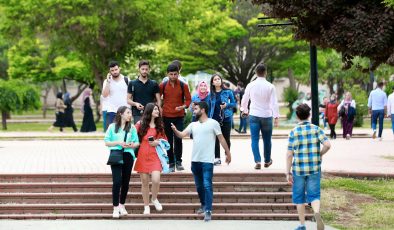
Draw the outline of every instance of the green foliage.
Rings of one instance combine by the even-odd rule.
[[[391,81],[387,83],[385,87],[385,91],[387,95],[388,96],[394,92],[393,88],[394,86],[394,81]]]
[[[184,121],[184,127],[187,127],[192,121],[192,112],[188,110],[185,116]]]
[[[354,126],[357,127],[362,127],[364,121],[363,117],[367,115],[368,113],[368,96],[366,92],[367,91],[362,90],[360,86],[359,85],[355,85],[351,86],[350,85],[346,87],[348,91],[350,91],[352,95],[352,98],[355,100],[356,104],[356,114],[354,122]]]
[[[38,109],[40,105],[40,96],[39,92],[36,87],[20,80],[7,80],[9,81],[0,80],[0,112],[2,113],[3,123],[3,129],[7,129],[4,116],[10,112],[19,112],[28,110],[33,109]]]
[[[293,112],[293,110],[292,106],[294,102],[298,99],[298,92],[297,90],[290,87],[288,87],[284,89],[283,94],[283,98],[286,103],[288,103],[287,106],[289,108],[289,112],[286,114],[287,118],[287,119],[291,119],[290,118]]]

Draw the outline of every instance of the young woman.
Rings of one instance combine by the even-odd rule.
[[[136,128],[132,125],[131,118],[132,117],[131,110],[125,106],[121,106],[117,112],[113,123],[107,129],[104,140],[106,145],[111,150],[119,150],[123,149],[123,164],[115,165],[111,165],[112,176],[113,180],[112,192],[113,202],[113,218],[118,218],[122,215],[128,215],[125,205],[126,197],[128,192],[131,172],[133,165],[135,156],[134,153],[134,149],[139,146],[139,142]],[[126,142],[125,140],[126,135]]]
[[[150,176],[151,174],[152,186],[152,196],[151,200],[157,211],[162,211],[162,206],[158,200],[157,197],[160,185],[160,174],[162,170],[161,163],[156,151],[156,146],[160,144],[159,139],[167,139],[165,135],[163,122],[158,105],[149,102],[145,107],[141,120],[136,125],[139,139],[141,144],[138,152],[138,156],[134,170],[138,172],[140,175],[142,185],[141,189],[144,205],[144,210],[143,214],[150,214],[149,199],[149,184]]]
[[[63,99],[63,94],[60,92],[58,92],[56,96],[57,96],[56,102],[55,103],[56,119],[52,126],[47,130],[52,131],[54,127],[59,127],[60,131],[63,132],[64,123],[65,115],[65,109],[68,107],[64,104]]]
[[[193,113],[193,107],[195,102],[196,103],[198,102],[205,101],[205,103],[208,99],[208,95],[209,93],[208,88],[208,84],[204,81],[202,81],[198,83],[197,88],[197,92],[192,96],[190,109]],[[193,114],[192,118],[192,122],[196,121],[194,114]]]
[[[221,130],[229,148],[231,144],[230,140],[230,136],[232,124],[233,109],[237,105],[232,91],[223,87],[223,80],[221,76],[217,74],[213,74],[211,78],[210,83],[210,92],[208,97],[210,108],[209,117],[219,122],[221,126]],[[215,160],[214,165],[221,165],[220,154],[220,147],[218,139],[216,137],[215,152]]]
[[[331,131],[330,134],[330,138],[332,139],[336,139],[335,125],[336,125],[338,118],[338,109],[337,111],[338,104],[335,93],[334,95],[333,93],[330,98],[329,104],[328,102],[327,104],[325,114],[326,117]]]
[[[76,132],[78,131],[78,130],[74,121],[73,115],[73,111],[74,111],[72,106],[72,102],[70,97],[70,93],[66,92],[64,95],[64,103],[66,106],[65,112],[64,127],[72,127],[75,133]]]
[[[82,100],[83,102],[82,113],[83,111],[83,119],[81,129],[80,131],[83,132],[91,132],[96,131],[96,126],[94,120],[93,113],[92,109],[90,105],[90,98],[92,91],[91,89],[86,89],[83,94]]]
[[[352,100],[352,96],[350,92],[345,93],[345,99],[342,101],[338,107],[338,111],[341,111],[342,108],[344,108],[344,114],[342,114],[342,120],[343,134],[343,138],[345,138],[348,140],[351,138],[352,134],[353,127],[353,123],[355,115],[356,108],[356,104],[355,100]]]

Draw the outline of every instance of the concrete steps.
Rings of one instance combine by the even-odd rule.
[[[0,219],[112,219],[112,180],[110,174],[1,174],[0,179]],[[236,220],[297,220],[296,208],[291,199],[291,186],[285,182],[285,176],[280,173],[273,173],[260,172],[256,173],[215,173],[214,182],[213,219]],[[196,191],[192,174],[188,173],[175,173],[162,176],[160,192],[158,197],[163,206],[163,212],[156,212],[151,204],[151,215],[142,215],[143,206],[139,176],[135,174],[132,175],[126,207],[129,214],[121,219],[203,219],[201,215],[194,214],[200,205]],[[308,216],[310,220],[311,215],[309,210]]]

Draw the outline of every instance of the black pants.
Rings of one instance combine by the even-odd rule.
[[[127,152],[124,152],[123,155],[124,164],[118,165],[111,165],[112,177],[113,181],[112,192],[113,202],[113,206],[118,206],[120,201],[121,204],[125,204],[127,194],[129,189],[129,185],[132,167],[133,167],[134,160],[131,154]],[[120,192],[120,197],[119,195]]]
[[[171,123],[173,123],[179,131],[183,131],[184,125],[184,117],[179,117],[173,118],[163,117],[164,126],[165,130],[165,133],[169,143],[170,143],[170,148],[167,152],[169,158],[169,162],[170,166],[172,166],[177,162],[182,162],[182,150],[183,146],[182,143],[182,139],[176,136],[171,128]]]
[[[336,139],[335,125],[337,124],[329,124],[330,130],[331,130],[330,135],[331,138]]]
[[[230,148],[231,144],[230,140],[231,128],[231,122],[223,122],[223,125],[221,126],[221,130],[224,137],[229,148]],[[220,158],[220,143],[218,139],[219,138],[216,138],[215,147],[215,158]]]

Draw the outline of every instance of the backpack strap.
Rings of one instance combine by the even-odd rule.
[[[124,76],[124,80],[127,86],[128,86],[129,82],[129,79],[128,78]]]

